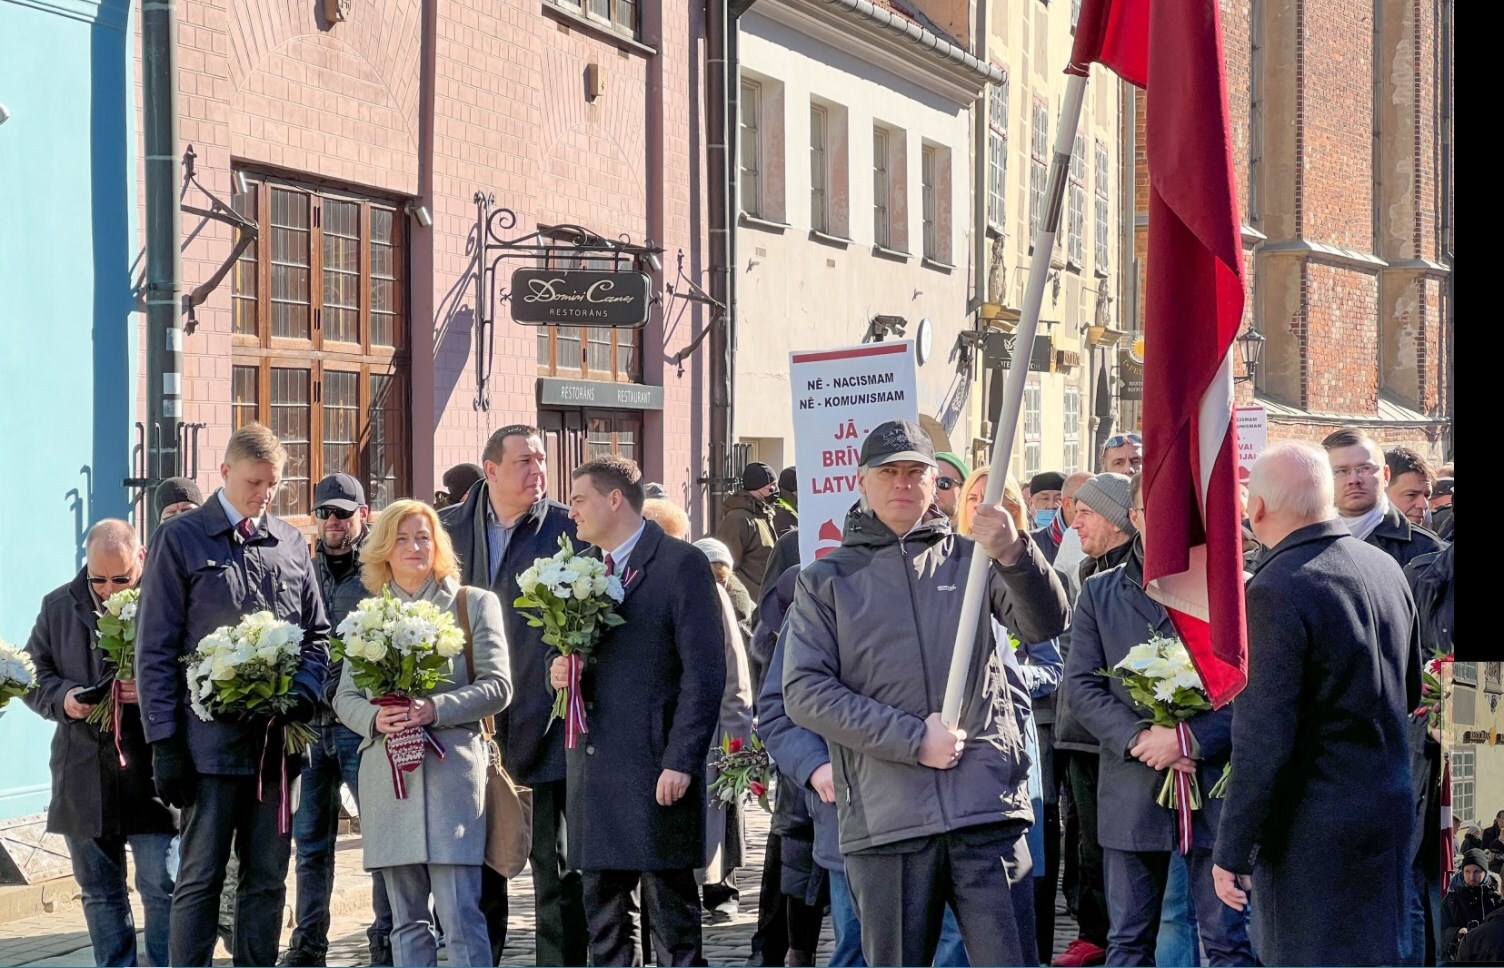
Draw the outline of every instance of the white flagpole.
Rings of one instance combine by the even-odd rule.
[[[1087,77],[1069,74],[1044,199],[1044,211],[1033,241],[1033,252],[1020,323],[1005,388],[1003,415],[994,432],[992,461],[984,502],[988,506],[999,506],[1017,430],[1029,360],[1037,330],[1051,254],[1059,224],[1069,166],[1082,107]],[[953,728],[959,721],[987,584],[987,572],[991,559],[978,547],[970,563],[942,711],[942,721]]]

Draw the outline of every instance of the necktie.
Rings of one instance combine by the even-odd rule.
[[[249,518],[243,518],[237,526],[237,530],[241,536],[242,542],[248,542],[254,537],[257,531],[255,522]]]
[[[615,563],[613,557],[609,553],[606,554],[604,559],[605,563],[605,575],[609,577],[615,575]]]

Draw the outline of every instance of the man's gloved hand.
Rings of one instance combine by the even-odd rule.
[[[176,735],[152,744],[152,765],[156,790],[163,801],[171,807],[185,808],[193,796],[197,781],[197,776],[186,741],[181,735]]]
[[[287,722],[308,723],[312,721],[319,712],[321,705],[318,696],[306,687],[300,684],[295,684],[289,694],[291,702],[280,718]]]

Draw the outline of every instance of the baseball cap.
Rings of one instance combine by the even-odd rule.
[[[315,491],[314,508],[330,507],[347,511],[354,511],[367,504],[363,488],[359,481],[351,475],[341,473],[327,476],[319,482]]]
[[[859,467],[873,467],[901,461],[912,461],[935,467],[936,461],[933,444],[927,433],[916,423],[904,419],[884,422],[874,429],[863,442],[859,458]]]

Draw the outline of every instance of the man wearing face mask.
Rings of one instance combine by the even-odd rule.
[[[767,562],[778,536],[774,503],[779,493],[776,474],[770,465],[759,462],[747,464],[742,473],[741,490],[726,499],[724,516],[715,536],[731,550],[735,563],[734,571],[755,602],[759,600]]]
[[[1046,471],[1034,475],[1029,482],[1028,501],[1032,526],[1035,530],[1046,528],[1055,520],[1056,514],[1062,505],[1062,494],[1066,478],[1061,472]]]

